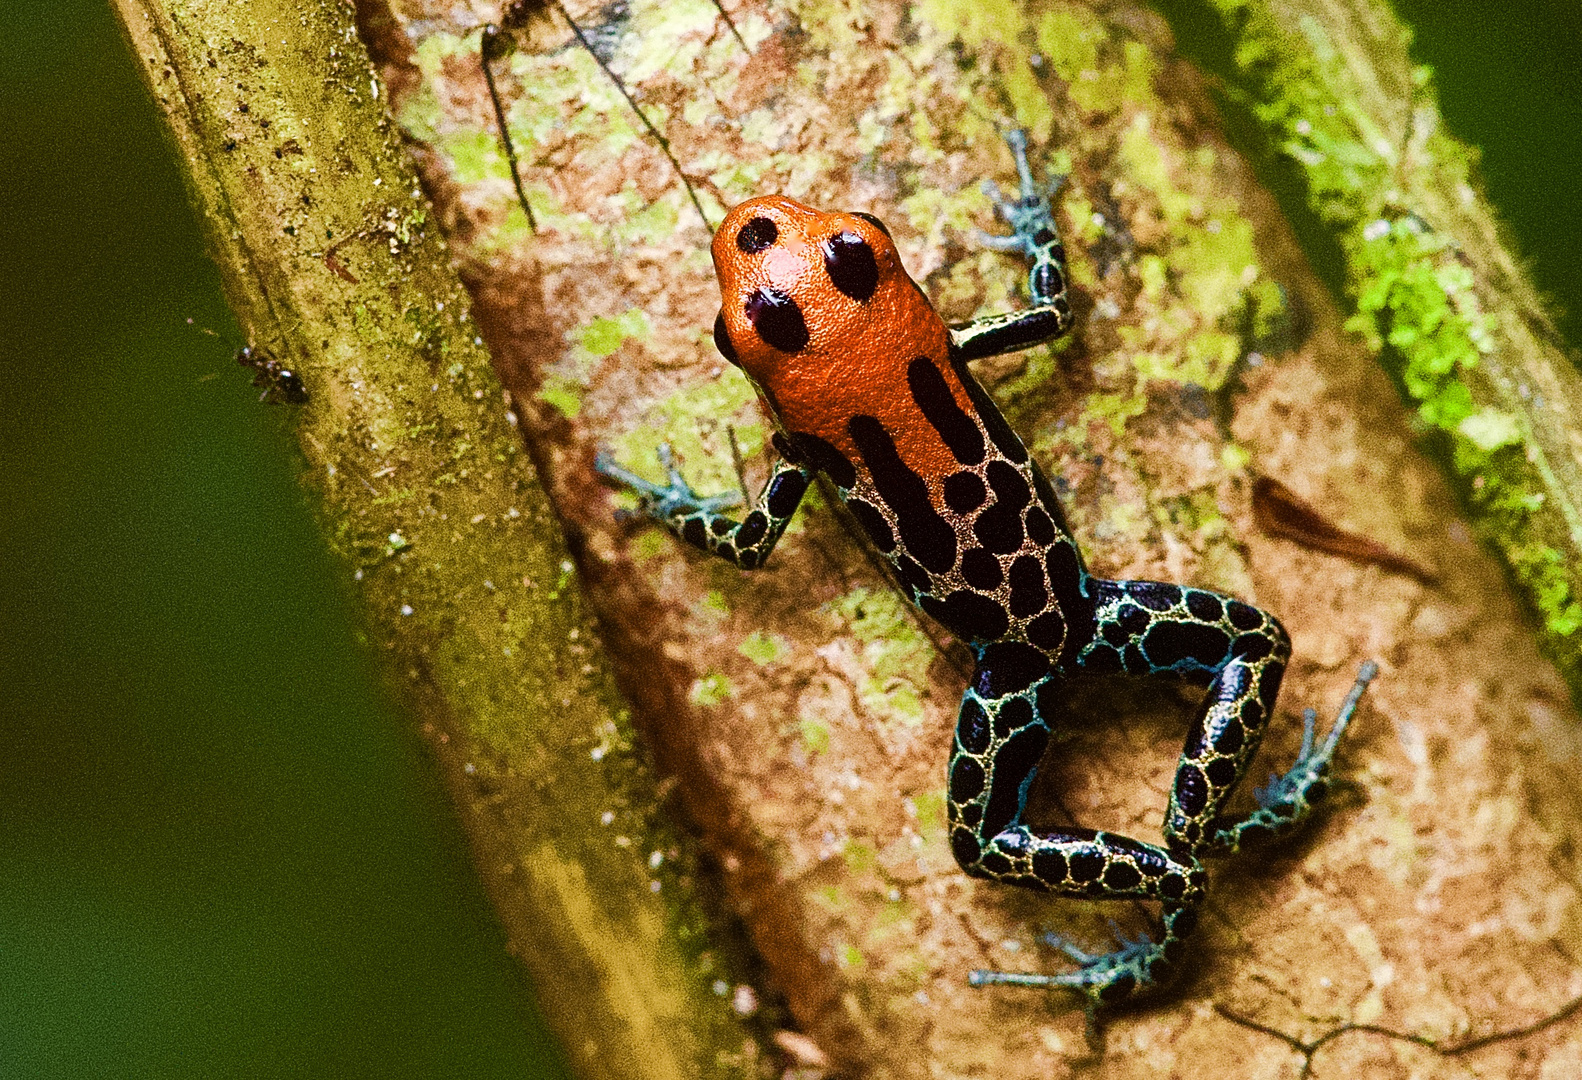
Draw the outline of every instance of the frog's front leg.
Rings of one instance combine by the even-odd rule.
[[[1056,227],[1050,197],[1059,186],[1057,182],[1047,193],[1036,186],[1026,154],[1026,141],[1024,133],[1013,130],[1005,136],[1016,160],[1020,182],[1019,198],[1005,198],[991,181],[984,185],[1000,216],[1013,227],[1014,235],[1006,237],[980,233],[980,242],[995,250],[1024,254],[1030,261],[1028,284],[1033,306],[1014,312],[986,317],[949,327],[952,357],[962,362],[1019,350],[1064,334],[1074,322],[1067,294],[1066,255]]]
[[[805,494],[812,475],[810,470],[783,460],[777,461],[752,510],[739,522],[720,512],[742,501],[735,492],[704,498],[693,491],[673,464],[669,446],[659,447],[659,458],[668,475],[668,484],[656,485],[620,466],[608,453],[598,453],[594,466],[600,474],[637,494],[641,512],[664,525],[674,534],[694,546],[724,558],[743,569],[756,569],[764,564],[786,528]]]

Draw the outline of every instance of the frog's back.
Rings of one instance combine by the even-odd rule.
[[[1075,600],[1081,575],[1079,556],[1060,526],[1058,502],[1024,448],[961,363],[952,363],[949,331],[903,266],[884,228],[866,215],[816,211],[784,196],[753,198],[732,210],[714,237],[713,254],[724,300],[715,338],[723,353],[753,378],[782,429],[782,452],[824,472],[840,487],[844,500],[917,602],[968,642],[1027,641],[1054,655],[1066,638],[1060,596]]]

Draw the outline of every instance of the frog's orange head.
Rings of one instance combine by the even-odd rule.
[[[886,229],[872,215],[818,211],[783,196],[765,196],[743,203],[730,212],[714,236],[712,253],[724,303],[713,334],[721,353],[752,377],[788,428],[817,432],[827,427],[832,441],[843,442],[845,419],[860,413],[876,413],[905,392],[907,364],[920,354],[943,359],[948,341],[946,327],[906,273]]]

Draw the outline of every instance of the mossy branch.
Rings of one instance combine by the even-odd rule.
[[[651,774],[630,749],[626,711],[609,679],[566,550],[469,314],[470,299],[455,276],[408,157],[380,105],[381,89],[344,4],[118,0],[115,6],[175,141],[231,302],[252,337],[301,374],[310,398],[297,417],[305,471],[328,543],[342,556],[369,643],[382,660],[389,683],[429,736],[475,843],[480,869],[516,951],[533,976],[543,1010],[583,1076],[627,1080],[739,1074],[755,1052],[729,1006],[714,993],[703,917],[691,901],[684,845],[651,814],[658,800]]]
[[[1384,361],[1413,403],[1424,428],[1441,434],[1473,521],[1501,555],[1542,623],[1541,640],[1578,697],[1582,695],[1582,379],[1472,174],[1476,154],[1443,130],[1430,70],[1411,63],[1410,33],[1382,0],[1208,0],[1230,41],[1232,96],[1256,118],[1266,150],[1292,164],[1303,179],[1305,202],[1338,239],[1356,312],[1348,323]]]

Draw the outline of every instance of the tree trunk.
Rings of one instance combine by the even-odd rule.
[[[1198,74],[1175,56],[1160,19],[1127,4],[712,5],[688,1],[569,11],[665,138],[672,162],[553,7],[514,33],[518,48],[498,71],[537,232],[517,205],[480,64],[478,14],[431,0],[362,0],[357,17],[586,584],[635,725],[721,877],[764,967],[740,1007],[788,1019],[812,1041],[781,1038],[789,1063],[817,1073],[821,1053],[842,1076],[1293,1075],[1304,1055],[1334,1074],[1454,1075],[1462,1059],[1491,1075],[1536,1075],[1577,1066],[1574,1031],[1560,1023],[1475,1045],[1465,1041],[1557,1016],[1581,992],[1574,797],[1582,760],[1565,684],[1539,655],[1499,569],[1460,518],[1451,490],[1409,436],[1409,415],[1316,279],[1272,199],[1225,143]],[[719,300],[705,252],[723,208],[752,193],[873,212],[893,231],[907,266],[949,321],[1013,306],[1025,270],[973,238],[973,227],[993,228],[978,182],[1015,180],[996,120],[1027,128],[1049,170],[1068,176],[1058,204],[1078,293],[1079,329],[1056,346],[985,362],[978,369],[1009,417],[1053,476],[1092,569],[1107,577],[1150,577],[1233,591],[1274,611],[1293,633],[1296,655],[1281,700],[1330,715],[1364,658],[1385,668],[1340,756],[1353,785],[1291,846],[1213,869],[1191,974],[1157,1003],[1090,1027],[1073,998],[1010,988],[971,990],[970,968],[1058,970],[1070,962],[1038,942],[1051,929],[1093,952],[1110,947],[1112,916],[1128,935],[1149,927],[1149,912],[1119,905],[1051,899],[965,878],[945,842],[942,784],[950,731],[966,674],[965,651],[908,608],[824,500],[810,499],[767,570],[746,576],[614,516],[592,454],[608,447],[625,463],[651,469],[656,445],[674,448],[703,491],[762,482],[765,427],[743,378],[707,342]],[[455,739],[493,751],[495,790],[523,792],[513,820],[532,836],[563,822],[562,881],[609,853],[576,827],[609,798],[610,762],[590,763],[587,697],[538,721],[493,700],[498,595],[480,587],[481,569],[422,598],[438,612],[392,667],[404,677],[419,656]],[[1184,700],[1152,687],[1104,686],[1070,703],[1073,723],[1033,794],[1042,820],[1073,820],[1154,840],[1181,740]],[[338,476],[373,477],[400,453],[425,462],[436,434],[394,430],[419,450],[390,450],[351,473],[330,470],[311,433],[316,410],[348,410],[323,446],[378,432],[354,379],[326,370],[304,417],[330,521],[356,536],[425,527],[442,544],[436,513],[391,521]],[[1258,533],[1251,481],[1258,473],[1288,485],[1348,529],[1431,565],[1439,585]],[[407,588],[453,564],[423,543],[374,560],[369,621],[395,642]],[[437,432],[520,460],[470,366],[458,391],[445,364],[432,366],[453,407]],[[665,929],[618,922],[608,946],[634,963],[623,942],[671,955]],[[629,757],[622,806],[645,822],[658,808]],[[1296,751],[1299,723],[1280,722],[1262,760],[1280,770]],[[219,126],[271,145],[215,86]],[[371,169],[332,175],[360,191],[337,236],[357,231]],[[500,534],[488,556],[517,561],[546,534]],[[432,240],[398,258],[413,275],[445,268]],[[320,254],[296,258],[319,288],[347,289]],[[476,828],[487,877],[492,842],[522,847],[513,833]],[[421,493],[396,508],[431,504],[421,476],[379,482]],[[588,999],[613,1011],[612,980],[586,979]],[[677,998],[702,995],[706,977],[672,974]],[[565,681],[610,709],[596,681]]]
[[[256,343],[300,373],[310,398],[298,416],[305,481],[316,498],[326,541],[341,555],[390,685],[423,727],[474,841],[478,864],[516,953],[531,973],[543,1011],[583,1076],[626,1080],[755,1074],[756,1045],[710,982],[733,977],[693,896],[690,845],[660,814],[653,774],[633,747],[628,713],[610,680],[571,562],[469,314],[470,302],[380,97],[384,93],[344,6],[334,4],[117,1],[117,10],[175,138],[231,302]]]

